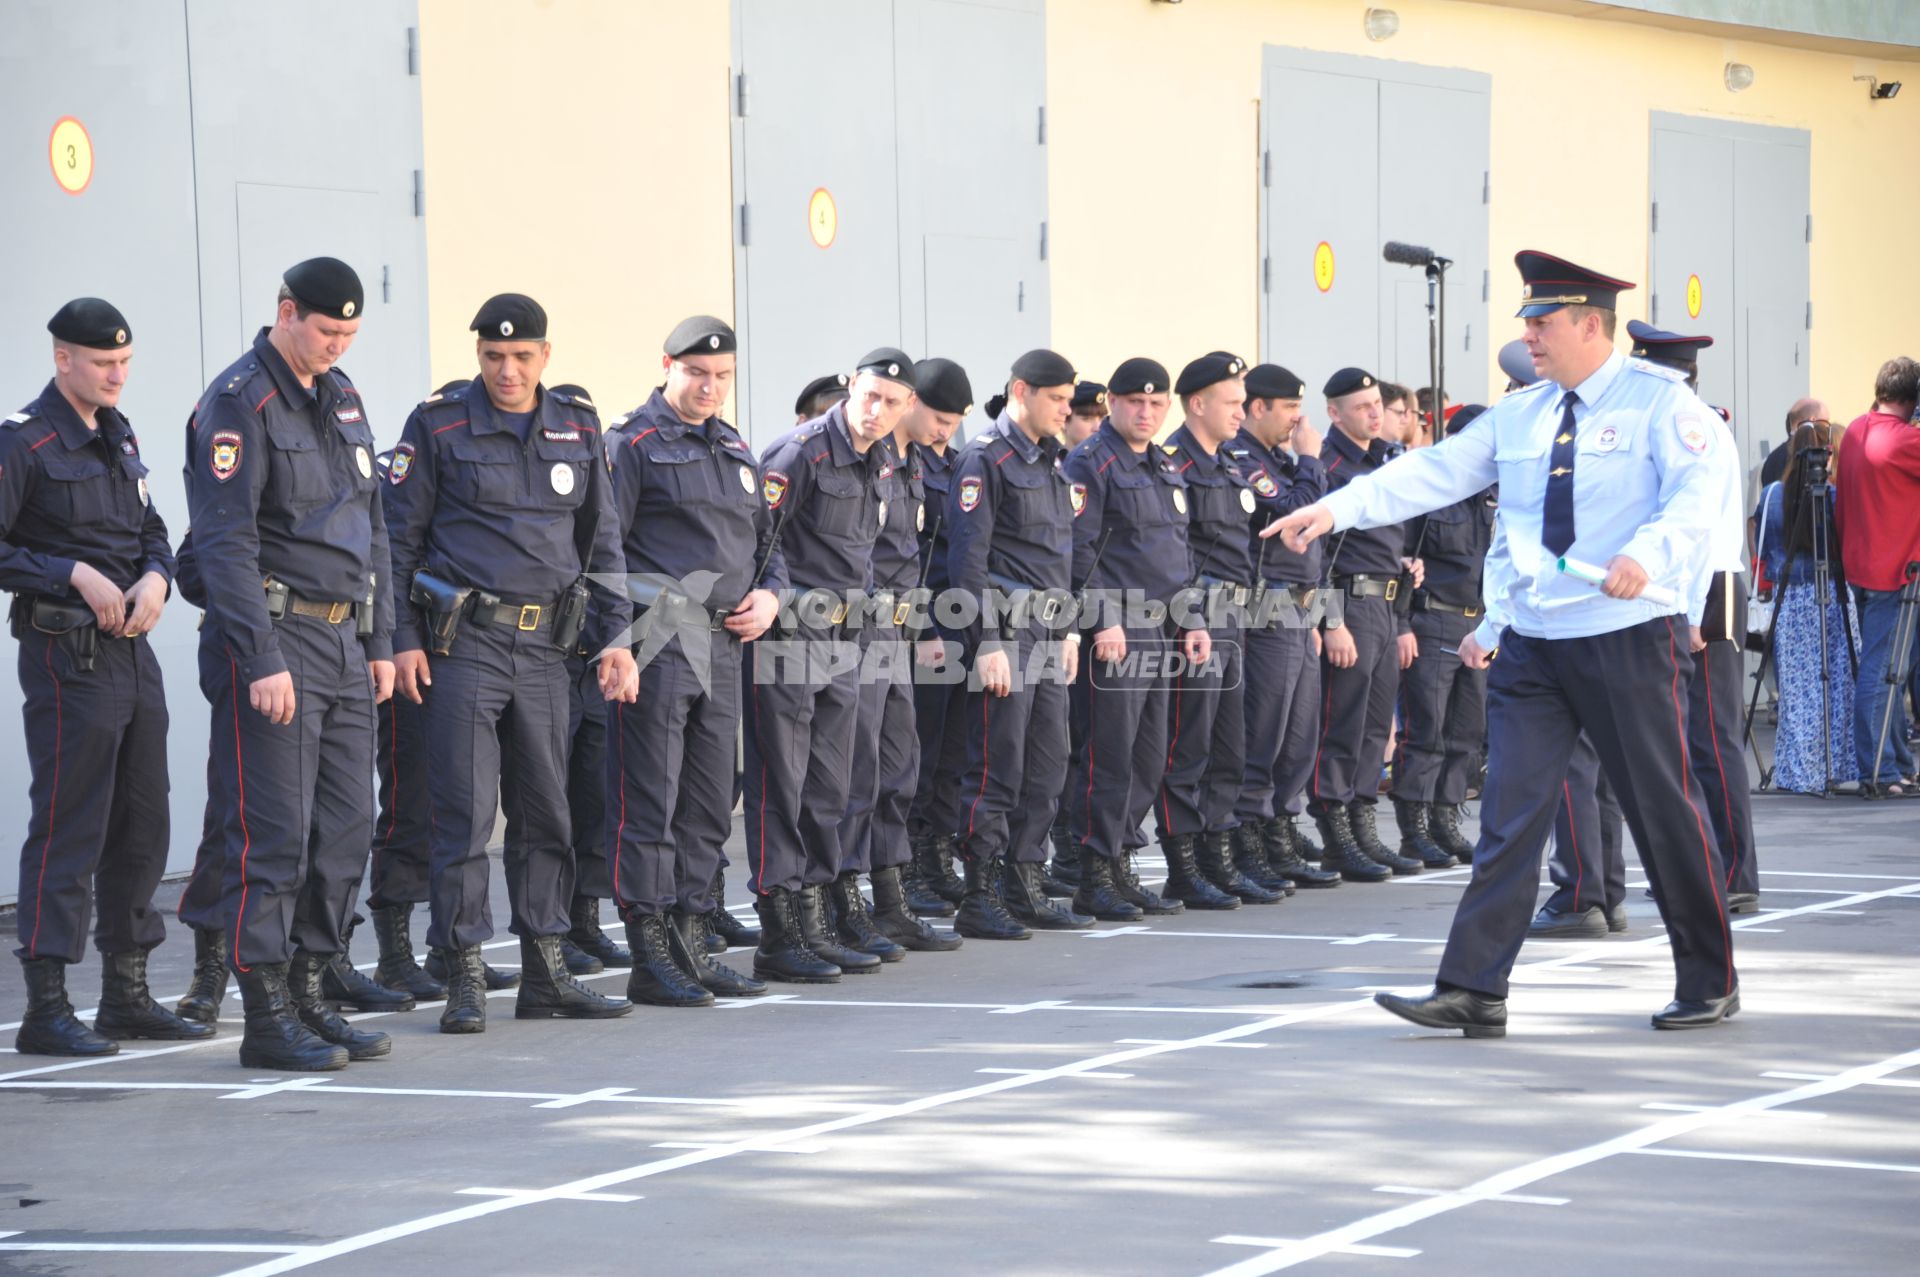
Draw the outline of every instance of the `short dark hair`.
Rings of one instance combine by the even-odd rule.
[[[292,302],[295,307],[295,314],[296,320],[304,320],[312,313],[312,309],[295,296],[289,285],[283,282],[278,289],[276,311],[280,302]]]
[[[1617,312],[1610,307],[1601,307],[1582,305],[1569,305],[1564,307],[1573,321],[1578,325],[1588,313],[1600,316],[1602,334],[1610,341],[1614,339],[1617,325]]]
[[[1920,364],[1911,358],[1902,356],[1891,359],[1884,363],[1877,374],[1874,389],[1876,403],[1892,403],[1913,404],[1920,399]]]
[[[1414,398],[1412,392],[1405,386],[1389,382],[1381,382],[1379,386],[1381,394],[1383,405],[1410,401]]]

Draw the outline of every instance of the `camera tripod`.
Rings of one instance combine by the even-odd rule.
[[[1916,629],[1916,620],[1920,615],[1920,560],[1906,564],[1904,583],[1889,651],[1888,665],[1883,677],[1888,686],[1872,764],[1874,775],[1870,778],[1862,776],[1862,796],[1870,798],[1887,797],[1886,786],[1879,781],[1881,760],[1885,753],[1898,699],[1906,694],[1907,675]]]

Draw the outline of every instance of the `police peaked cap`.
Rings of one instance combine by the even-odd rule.
[[[1700,350],[1715,343],[1711,336],[1700,335],[1696,336],[1683,335],[1656,328],[1638,320],[1631,320],[1626,327],[1633,342],[1632,355],[1690,372],[1696,367]]]
[[[1533,250],[1521,250],[1514,259],[1523,281],[1522,304],[1517,316],[1523,318],[1545,315],[1564,306],[1577,305],[1613,310],[1619,293],[1636,287],[1633,283],[1613,278],[1574,264],[1562,258]]]

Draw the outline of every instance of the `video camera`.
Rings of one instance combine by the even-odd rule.
[[[1829,447],[1805,447],[1795,455],[1801,469],[1803,486],[1808,489],[1820,489],[1827,484],[1832,453]]]

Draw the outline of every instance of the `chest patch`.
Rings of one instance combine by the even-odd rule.
[[[1620,443],[1619,431],[1612,425],[1602,427],[1595,437],[1594,444],[1594,451],[1601,453],[1609,453],[1617,449]]]
[[[744,491],[750,494],[755,490],[755,477],[751,467],[742,465],[737,471],[740,483]]]
[[[925,506],[916,506],[915,513],[915,526],[917,532],[925,530]]]
[[[554,492],[563,496],[571,494],[576,484],[576,476],[573,468],[569,463],[557,462],[550,468],[550,483]]]
[[[356,465],[363,478],[371,478],[373,473],[373,464],[371,455],[368,449],[362,445],[355,445],[355,457]]]
[[[150,507],[150,495],[147,478],[142,477],[137,480],[137,490],[143,507]]]
[[[568,429],[556,430],[543,427],[542,432],[544,438],[549,441],[558,442],[578,442],[580,438],[580,432],[576,429]]]
[[[336,419],[343,424],[354,424],[363,420],[363,413],[357,405],[342,406],[336,410]]]
[[[958,502],[962,512],[971,512],[978,506],[982,493],[982,481],[977,478],[967,478],[961,482],[958,495]]]
[[[878,504],[878,521],[880,526],[884,529],[888,507],[888,503],[885,499],[881,499]]]
[[[1184,490],[1176,488],[1171,491],[1172,504],[1177,513],[1187,514],[1187,503]]]
[[[243,438],[239,432],[222,430],[214,432],[209,441],[209,466],[211,474],[220,482],[227,482],[238,469],[242,458]]]
[[[1251,514],[1255,511],[1257,503],[1253,492],[1248,489],[1241,489],[1239,493],[1239,502],[1244,513]]]

